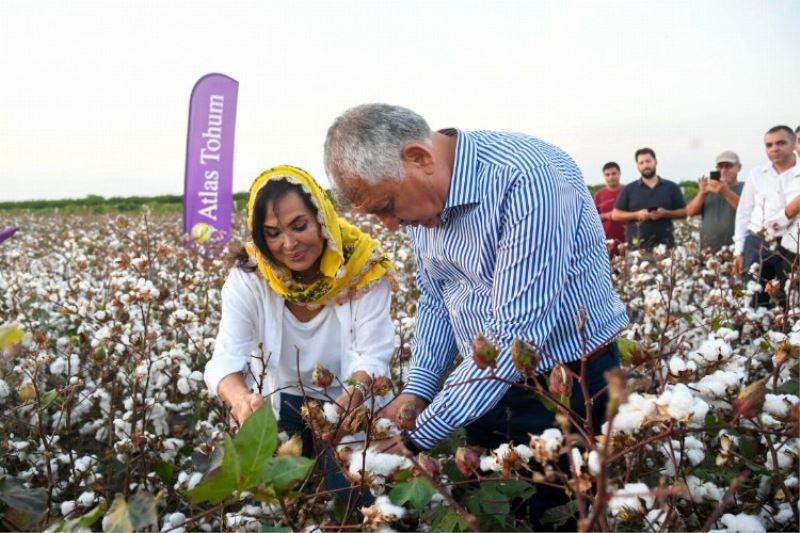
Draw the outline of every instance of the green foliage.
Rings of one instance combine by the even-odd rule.
[[[117,494],[108,514],[108,521],[104,528],[106,532],[119,533],[142,530],[151,526],[158,527],[157,500],[150,494],[144,491],[135,494],[127,502],[122,494]]]
[[[431,523],[431,528],[433,531],[454,532],[459,532],[470,531],[470,527],[468,521],[451,507],[439,507]]]
[[[480,528],[486,530],[505,531],[514,529],[514,518],[511,514],[511,506],[512,500],[524,501],[534,495],[536,490],[532,484],[524,481],[493,479],[484,479],[481,483],[479,488],[467,494],[464,500],[469,511],[478,518]]]
[[[427,479],[422,477],[417,477],[406,482],[398,484],[389,492],[389,497],[393,504],[398,505],[402,505],[409,501],[419,513],[431,500],[435,493],[435,489]]]
[[[21,341],[24,336],[24,331],[15,324],[3,324],[0,328],[0,349],[6,348]]]
[[[52,533],[63,533],[75,531],[81,529],[90,529],[96,521],[101,518],[108,507],[108,503],[105,501],[102,502],[86,514],[70,520],[61,522],[53,526],[48,530]]]
[[[172,480],[174,472],[174,468],[173,463],[165,461],[160,461],[162,462],[155,463],[151,465],[151,471],[157,474],[162,481],[166,484],[170,483]]]
[[[41,519],[47,510],[46,504],[47,500],[47,495],[44,490],[38,488],[34,489],[26,488],[24,484],[19,480],[11,477],[0,477],[0,500],[11,509],[23,514],[35,520]]]
[[[258,492],[263,499],[270,499],[275,496],[284,496],[297,483],[305,479],[314,461],[303,457],[272,457],[277,445],[277,424],[270,406],[266,404],[248,418],[234,438],[226,436],[221,466],[212,470],[206,479],[186,494],[193,503],[207,501],[213,504],[220,503],[228,497],[246,491],[250,491],[262,484],[266,484],[266,489]]]
[[[623,337],[621,337],[616,340],[620,355],[621,361],[625,364],[630,364],[632,361],[634,352],[636,351],[638,347],[636,343],[630,340]]]
[[[545,511],[540,521],[547,524],[552,524],[554,528],[559,528],[565,524],[568,520],[576,515],[577,509],[576,501],[572,500],[565,504],[550,508]]]

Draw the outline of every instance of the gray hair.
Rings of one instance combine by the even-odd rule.
[[[424,119],[409,109],[385,104],[365,104],[350,109],[337,118],[328,130],[324,148],[324,162],[327,173],[337,184],[346,179],[359,178],[368,183],[374,184],[387,179],[398,180],[402,178],[401,152],[406,144],[415,142],[432,147],[432,137],[430,128]]]

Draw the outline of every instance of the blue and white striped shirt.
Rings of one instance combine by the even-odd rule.
[[[497,380],[467,381],[490,375],[490,369],[480,370],[471,359],[471,340],[478,331],[500,347],[496,375],[507,380],[522,381],[510,358],[510,344],[515,337],[529,341],[554,357],[542,359],[538,372],[547,372],[557,361],[568,362],[582,358],[584,338],[587,353],[610,341],[628,322],[626,311],[612,288],[606,244],[599,217],[580,172],[571,158],[560,149],[525,134],[459,131],[450,188],[439,226],[431,228],[415,227],[409,229],[417,260],[417,282],[421,291],[417,312],[417,328],[412,350],[412,362],[405,391],[431,402],[418,418],[412,438],[421,448],[429,448],[493,408],[509,388]],[[465,360],[450,374],[440,392],[440,382],[460,351]],[[587,316],[583,338],[578,330],[578,317],[583,307]]]

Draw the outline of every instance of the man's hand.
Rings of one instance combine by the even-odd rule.
[[[708,191],[712,192],[716,194],[723,194],[727,188],[727,185],[721,181],[717,180],[709,180],[707,186]]]
[[[708,190],[709,180],[704,176],[698,179],[698,184],[699,194],[706,194]]]
[[[650,212],[646,209],[642,209],[636,212],[637,218],[639,221],[643,221],[651,219]]]
[[[251,392],[250,393],[236,397],[231,399],[230,407],[231,413],[237,423],[241,426],[249,416],[264,404],[264,400],[260,393]]]
[[[378,451],[382,453],[388,453],[405,456],[409,456],[413,455],[405,446],[400,435],[396,435],[388,438],[373,441],[373,447]]]
[[[800,213],[800,195],[798,195],[787,204],[785,208],[785,215],[788,219],[792,219]]]
[[[743,254],[740,254],[735,257],[734,262],[734,273],[740,276],[744,273],[744,259]]]
[[[650,212],[650,219],[653,220],[657,220],[668,217],[669,213],[669,211],[663,207],[659,207],[657,210],[653,211]]]
[[[416,417],[427,407],[427,402],[421,398],[410,394],[399,394],[387,405],[378,413],[378,416],[387,418],[402,429],[414,429]]]

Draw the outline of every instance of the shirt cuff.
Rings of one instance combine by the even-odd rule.
[[[425,449],[430,449],[434,447],[441,441],[449,437],[456,431],[457,427],[448,422],[443,415],[445,412],[433,413],[431,407],[428,407],[417,417],[415,430],[408,435],[418,447]]]
[[[414,367],[409,370],[407,383],[402,392],[420,397],[430,403],[436,395],[439,389],[439,385],[440,379],[438,375],[430,371],[420,367]]]

